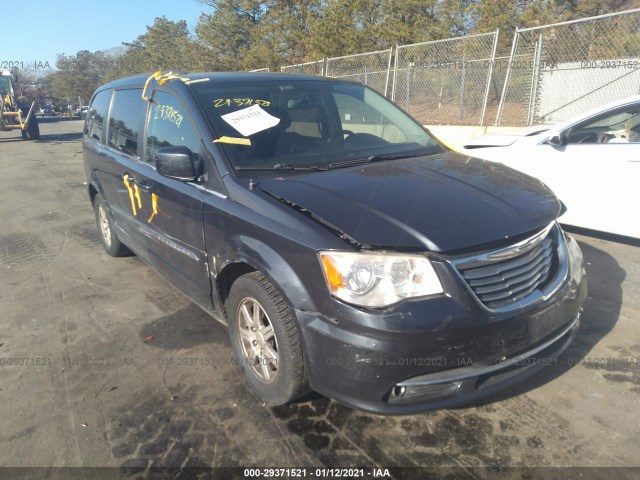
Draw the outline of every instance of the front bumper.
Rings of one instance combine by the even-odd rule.
[[[312,389],[352,407],[381,414],[409,414],[454,406],[486,397],[521,381],[548,365],[552,365],[575,337],[580,321],[580,311],[587,294],[587,286],[581,259],[574,259],[566,279],[553,295],[543,301],[508,312],[488,312],[462,284],[453,281],[445,288],[449,295],[419,301],[407,302],[385,312],[372,313],[336,302],[330,315],[296,310],[304,341]],[[445,272],[442,276],[451,279],[456,277]]]

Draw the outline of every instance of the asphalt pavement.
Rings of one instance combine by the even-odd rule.
[[[505,466],[534,471],[539,467],[640,467],[640,414],[640,247],[575,234],[585,255],[590,290],[577,340],[554,364],[521,385],[477,405],[405,417],[384,417],[356,411],[317,395],[287,407],[267,408],[248,391],[233,362],[226,330],[135,257],[111,258],[102,250],[87,193],[81,151],[81,121],[58,118],[41,118],[41,141],[23,141],[16,132],[0,132],[0,454],[0,467],[127,467],[170,466],[180,469],[192,466],[291,467],[447,467],[466,474],[488,478]]]

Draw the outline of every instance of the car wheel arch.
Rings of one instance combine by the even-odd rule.
[[[106,195],[101,183],[98,179],[96,175],[96,170],[93,168],[89,174],[89,179],[86,186],[89,197],[92,205],[94,204],[96,195],[99,194],[103,196],[106,201]]]
[[[221,305],[225,304],[228,298],[229,293],[234,282],[243,275],[256,271],[258,271],[255,267],[243,261],[233,261],[225,264],[217,274],[215,278],[215,286]]]
[[[235,257],[222,260],[218,259],[218,268],[214,268],[217,293],[222,303],[226,300],[226,296],[232,284],[240,275],[254,271],[258,271],[279,289],[293,309],[311,310],[315,308],[311,301],[309,293],[296,272],[281,254],[263,242],[255,238],[240,236],[231,241],[230,250],[236,253]]]
[[[91,183],[89,183],[88,188],[88,192],[90,199],[92,205],[94,205],[95,198],[96,196],[99,192],[95,185]]]

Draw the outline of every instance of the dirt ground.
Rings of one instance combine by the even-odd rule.
[[[82,160],[81,121],[54,118],[41,120],[41,141],[25,142],[14,132],[0,132],[0,455],[0,467],[144,467],[148,466],[335,467],[446,467],[469,478],[488,478],[505,467],[518,467],[524,478],[534,478],[537,467],[640,467],[640,294],[640,248],[576,234],[586,258],[590,290],[578,338],[554,367],[550,367],[522,385],[475,406],[402,417],[377,416],[353,410],[317,395],[293,405],[271,409],[261,404],[245,387],[231,360],[232,355],[225,329],[188,301],[136,257],[110,258],[100,245],[86,189]],[[622,469],[615,478],[636,478],[640,470]]]

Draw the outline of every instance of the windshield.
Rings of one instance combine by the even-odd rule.
[[[194,83],[192,87],[212,126],[220,146],[237,172],[271,170],[321,169],[350,165],[359,161],[388,160],[403,157],[440,153],[442,149],[426,130],[393,104],[372,90],[356,84],[323,80],[295,80],[249,81],[242,80],[233,84],[218,84],[211,82]]]

